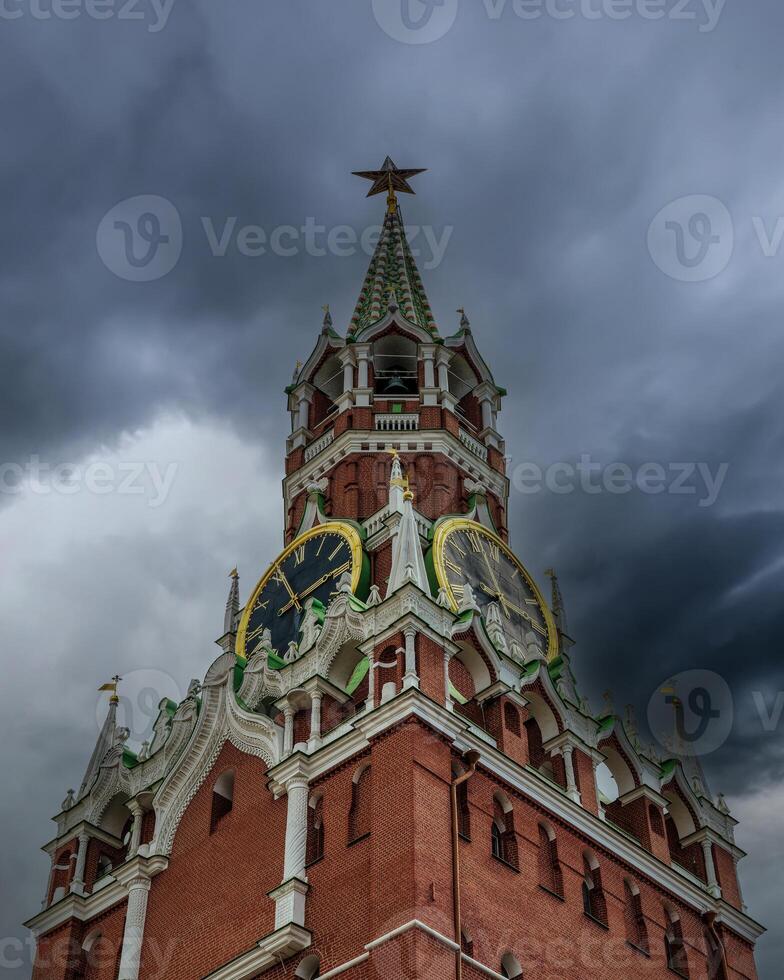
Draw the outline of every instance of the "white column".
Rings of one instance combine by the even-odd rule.
[[[449,389],[448,370],[448,360],[439,351],[438,362],[438,386],[443,393],[448,393]]]
[[[88,843],[89,843],[89,836],[84,832],[79,834],[78,839],[78,848],[76,866],[74,876],[70,886],[70,891],[77,894],[83,894],[85,885],[85,873]]]
[[[308,746],[309,750],[313,750],[321,745],[321,715],[322,695],[322,691],[313,691],[311,697],[311,712],[310,735]]]
[[[137,853],[140,846],[144,811],[139,803],[135,800],[131,800],[127,805],[133,816],[133,821],[130,841],[127,855],[127,859],[134,857]]]
[[[368,689],[366,703],[366,710],[369,712],[373,710],[375,706],[375,665],[373,652],[368,654],[369,667],[368,674]]]
[[[573,746],[566,744],[563,748],[562,753],[564,761],[567,794],[571,799],[577,803],[581,803],[581,796],[577,787],[574,769],[573,752]]]
[[[408,627],[404,630],[405,644],[405,671],[403,679],[403,689],[411,687],[419,688],[419,680],[416,669],[416,659],[415,642],[416,630],[412,627]]]
[[[482,422],[482,428],[485,429],[494,427],[493,420],[492,405],[489,398],[483,398],[481,402]]]
[[[138,980],[149,890],[151,886],[151,879],[145,875],[140,874],[128,883],[128,902],[120,966],[117,980]]]
[[[715,898],[721,898],[721,891],[716,874],[711,841],[707,837],[701,841],[703,851],[708,889],[711,895]]]
[[[344,376],[343,387],[343,391],[347,392],[352,390],[354,386],[353,382],[354,380],[354,373],[353,365],[350,360],[345,360],[343,367]]]
[[[364,348],[358,351],[358,387],[367,389],[369,380],[368,363],[368,352],[366,348]]]
[[[298,428],[308,429],[309,420],[309,401],[302,395],[300,395],[300,399],[298,405]]]
[[[451,654],[445,650],[444,653],[444,668],[445,690],[445,705],[449,711],[454,711],[454,704],[450,692],[449,664],[451,659]]]
[[[285,846],[283,882],[295,877],[305,880],[307,831],[308,781],[304,776],[294,776],[287,782],[287,817]]]
[[[284,756],[289,755],[293,749],[294,721],[294,710],[289,704],[284,709],[284,733],[283,752]]]
[[[435,388],[435,376],[432,352],[428,351],[423,353],[424,371],[424,387],[429,388]]]

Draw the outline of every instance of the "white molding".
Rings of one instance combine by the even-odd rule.
[[[367,951],[351,960],[322,974],[319,975],[319,980],[329,980],[368,960],[370,955]]]
[[[307,948],[312,944],[312,934],[307,930],[294,924],[290,924],[271,933],[259,941],[257,947],[239,956],[227,964],[206,975],[203,980],[248,980],[269,967],[273,966]]]
[[[458,944],[433,928],[424,923],[420,920],[414,919],[367,943],[365,949],[371,951],[380,946],[386,942],[403,934],[415,928],[425,932],[426,934],[447,946],[454,952],[460,948]]]

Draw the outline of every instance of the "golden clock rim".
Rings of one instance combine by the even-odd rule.
[[[494,541],[509,558],[520,568],[540,606],[548,629],[548,643],[547,658],[549,662],[558,656],[557,628],[549,608],[535,581],[527,569],[506,543],[495,532],[478,522],[465,518],[458,517],[445,520],[437,526],[433,540],[433,565],[439,585],[445,588],[455,611],[459,606],[446,573],[444,562],[444,543],[448,535],[458,530],[477,530],[484,536]]]
[[[362,571],[362,542],[358,532],[352,525],[339,521],[318,525],[309,529],[298,536],[278,554],[259,580],[244,608],[238,629],[235,651],[237,656],[245,660],[245,639],[248,625],[256,600],[277,567],[300,545],[310,539],[326,533],[339,533],[346,539],[351,549],[352,571],[351,592],[355,592],[360,580]]]

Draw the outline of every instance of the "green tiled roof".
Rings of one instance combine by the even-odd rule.
[[[349,327],[349,335],[357,336],[370,326],[385,316],[392,296],[406,319],[435,334],[437,329],[418,269],[406,238],[400,208],[394,212],[386,214],[377,246],[371,259]]]

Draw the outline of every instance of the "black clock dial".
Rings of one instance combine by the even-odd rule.
[[[347,572],[352,576],[352,589],[356,586],[359,570],[359,537],[353,529],[343,530],[323,528],[306,533],[291,544],[272,565],[261,581],[249,603],[243,618],[238,639],[238,651],[247,658],[251,656],[259,646],[266,630],[270,631],[272,648],[282,657],[286,653],[291,642],[298,642],[303,619],[310,600],[316,599],[326,607],[337,592],[339,579]]]
[[[527,635],[532,633],[545,654],[552,654],[556,640],[552,619],[532,579],[508,548],[494,535],[480,525],[465,520],[457,522],[438,537],[435,559],[439,583],[446,588],[455,605],[459,605],[464,598],[466,582],[471,586],[476,602],[484,613],[489,604],[495,602],[500,610],[502,624],[508,639],[525,647]]]

